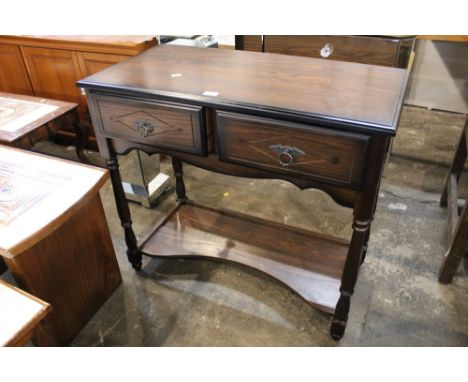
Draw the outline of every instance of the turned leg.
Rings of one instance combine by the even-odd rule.
[[[370,223],[372,219],[375,208],[378,192],[387,142],[387,138],[377,136],[372,139],[372,143],[369,155],[369,167],[364,182],[362,190],[358,195],[354,209],[353,226],[353,232],[341,279],[340,294],[331,323],[330,333],[333,339],[337,340],[341,339],[344,334],[347,322],[350,307],[351,297],[354,292],[362,257],[364,246],[368,241],[370,233]]]
[[[132,228],[132,222],[129,207],[125,195],[118,166],[118,161],[115,157],[106,161],[106,165],[110,172],[111,180],[113,186],[115,199],[118,212],[122,227],[124,228],[125,240],[127,248],[127,256],[129,261],[135,270],[140,271],[142,264],[142,254],[138,248],[135,234]]]
[[[173,169],[176,180],[176,188],[177,202],[180,204],[184,204],[187,200],[185,186],[183,178],[183,169],[182,162],[180,159],[173,157],[172,160]]]
[[[467,156],[467,143],[466,136],[468,132],[468,120],[462,132],[455,155],[443,189],[442,195],[440,200],[440,204],[443,208],[447,206],[448,194],[448,188],[452,173],[456,175],[457,185],[463,170],[464,166]]]
[[[468,202],[466,202],[456,227],[449,249],[446,254],[439,272],[439,277],[438,279],[440,283],[445,284],[451,283],[454,275],[458,267],[465,252],[465,250],[468,244]]]
[[[378,196],[378,192],[376,192],[374,199],[372,213],[372,217],[370,221],[369,226],[365,234],[363,248],[362,250],[360,263],[361,265],[364,263],[366,256],[368,247],[368,243],[370,236],[371,229],[371,225],[373,218],[376,209]],[[380,183],[379,181],[378,188],[380,188]]]
[[[75,132],[76,136],[75,147],[76,153],[81,162],[85,164],[91,164],[91,163],[84,153],[84,149],[88,142],[89,138],[89,129],[85,125],[78,122],[74,122],[73,125]]]

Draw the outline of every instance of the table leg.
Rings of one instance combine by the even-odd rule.
[[[136,237],[132,227],[132,223],[131,216],[128,204],[122,184],[117,158],[114,157],[106,161],[106,165],[110,172],[111,180],[113,186],[116,205],[121,224],[124,229],[125,239],[127,250],[127,257],[133,268],[138,271],[141,270],[142,264],[142,254],[138,247]]]
[[[78,122],[74,122],[73,125],[76,134],[75,147],[76,153],[81,162],[85,164],[91,164],[91,163],[84,153],[84,149],[88,143],[89,137],[89,129],[83,124]]]
[[[183,177],[183,165],[181,160],[177,158],[173,157],[172,162],[174,173],[176,180],[176,188],[177,202],[180,204],[185,204],[188,198],[186,196],[186,191],[184,182]]]
[[[439,271],[439,282],[443,284],[447,284],[452,282],[455,273],[465,252],[468,242],[468,202],[465,202],[464,208],[460,217],[449,248],[445,256],[441,267]]]
[[[341,280],[340,295],[335,311],[330,330],[331,335],[333,339],[338,340],[344,335],[350,307],[350,302],[358,276],[364,246],[369,237],[369,232],[379,188],[382,169],[388,138],[380,137],[374,137],[369,155],[369,159],[370,167],[365,178],[362,190],[359,194],[355,205],[353,223],[353,232]]]
[[[447,206],[448,194],[448,188],[450,180],[452,174],[456,174],[457,185],[464,167],[467,156],[467,148],[466,135],[468,132],[468,119],[462,132],[452,164],[447,178],[444,186],[442,195],[440,200],[440,204],[443,208]]]

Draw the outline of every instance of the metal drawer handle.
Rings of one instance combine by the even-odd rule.
[[[145,120],[137,120],[135,124],[136,124],[137,130],[140,135],[145,138],[154,130],[154,128],[151,124],[151,123]]]
[[[334,49],[333,45],[329,43],[325,44],[327,45],[324,45],[320,52],[320,54],[323,58],[327,58],[333,53]]]
[[[277,153],[277,159],[280,164],[285,167],[291,166],[294,162],[295,157],[302,155],[305,155],[305,152],[295,147],[280,145],[282,144],[271,145],[270,148]]]

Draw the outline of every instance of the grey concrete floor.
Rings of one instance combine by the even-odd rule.
[[[136,273],[126,260],[123,236],[109,183],[102,190],[101,195],[123,278],[123,283],[74,340],[73,346],[468,346],[468,274],[461,266],[452,284],[444,287],[437,282],[437,273],[447,245],[445,236],[446,210],[439,207],[438,201],[465,117],[460,115],[405,106],[381,189],[366,261],[361,269],[352,303],[346,334],[340,342],[334,342],[329,336],[330,317],[316,310],[278,281],[260,272],[240,265],[202,260],[163,260],[145,257],[142,272]],[[338,206],[324,192],[312,190],[301,191],[291,184],[282,181],[244,179],[216,174],[185,165],[185,178],[188,196],[202,204],[226,208],[344,238],[350,238],[352,211]],[[175,197],[172,193],[153,209],[147,209],[132,202],[131,209],[135,232],[140,236],[165,211],[173,205]],[[73,157],[73,152],[49,143],[38,145],[38,150]],[[463,179],[460,192],[468,197],[468,186]],[[170,163],[162,162],[163,171],[172,174]],[[122,168],[133,164],[122,160]]]

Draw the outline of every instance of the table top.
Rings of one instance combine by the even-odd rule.
[[[1,280],[0,281],[0,346],[15,345],[25,335],[34,329],[37,325],[47,314],[51,308],[49,304],[11,285]]]
[[[421,39],[437,41],[456,42],[468,42],[468,35],[419,35],[418,34],[417,39]]]
[[[99,72],[78,82],[78,86],[91,89],[171,99],[196,103],[219,108],[268,112],[294,115],[304,119],[308,118],[338,122],[352,126],[369,128],[391,135],[395,135],[407,80],[407,71],[402,69],[278,54],[198,48],[168,45],[161,45],[150,49],[137,56]]]
[[[153,45],[157,44],[156,35],[0,35],[0,41],[6,43],[48,48],[62,49],[118,54],[133,55]]]
[[[0,143],[12,143],[22,138],[37,129],[58,117],[79,106],[74,103],[53,100],[36,97],[0,92]]]
[[[0,146],[0,255],[11,258],[29,248],[42,239],[64,222],[90,197],[94,195],[102,186],[108,177],[108,171],[103,169],[4,146]]]

